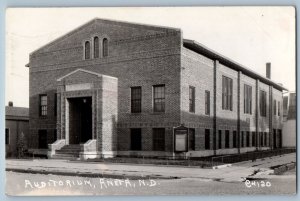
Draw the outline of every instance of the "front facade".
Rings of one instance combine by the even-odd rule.
[[[29,148],[49,148],[48,156],[52,157],[67,147],[74,149],[73,145],[80,144],[79,155],[82,158],[109,157],[126,155],[135,156],[174,156],[174,145],[173,128],[182,125],[189,127],[188,147],[188,156],[193,157],[221,154],[238,153],[256,150],[280,148],[282,141],[282,95],[283,87],[214,52],[194,41],[182,39],[182,32],[178,29],[144,25],[97,19],[95,19],[33,52],[28,65],[30,74],[30,135]]]

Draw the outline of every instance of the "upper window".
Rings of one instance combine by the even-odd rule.
[[[267,102],[266,98],[267,98],[266,92],[261,90],[260,93],[260,115],[265,117],[266,115],[266,110],[267,112],[266,106],[267,108],[267,103],[265,102]]]
[[[207,91],[206,89],[205,94],[205,113],[206,115],[210,115],[210,91]]]
[[[195,113],[195,87],[190,86],[189,89],[189,111],[193,113]]]
[[[223,76],[222,79],[222,109],[225,110],[231,110],[232,112],[232,90],[233,86],[232,79],[225,76]]]
[[[280,102],[278,102],[278,116],[280,116]]]
[[[157,86],[153,86],[153,107],[154,105],[153,111],[156,112],[165,112],[165,85],[155,85]]]
[[[99,39],[96,35],[96,37],[94,37],[94,58],[99,58]]]
[[[108,55],[108,40],[109,39],[105,38],[103,40],[102,46],[103,50],[102,51],[103,57],[107,57]]]
[[[47,95],[40,95],[40,109],[39,107],[40,111],[40,116],[47,116]]]
[[[252,87],[248,85],[245,84],[244,87],[244,113],[247,114],[252,114]]]
[[[10,138],[9,134],[10,136],[9,131],[9,130],[7,127],[5,130],[5,144],[7,145],[11,143],[9,143],[10,141],[9,136]]]
[[[134,113],[141,113],[141,87],[132,87],[131,90],[131,112]]]
[[[85,43],[85,59],[90,59],[90,43],[91,42],[87,41]]]

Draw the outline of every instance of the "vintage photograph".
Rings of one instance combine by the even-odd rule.
[[[296,11],[293,6],[277,6],[237,7],[129,7],[10,8],[6,9],[5,132],[6,196],[112,195],[296,195],[296,41],[295,37]]]

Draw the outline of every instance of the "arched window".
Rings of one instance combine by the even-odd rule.
[[[99,39],[96,35],[96,37],[94,37],[94,58],[99,58]]]
[[[103,47],[103,52],[102,50],[103,57],[109,56],[108,55],[108,42],[107,38],[104,38],[103,41],[103,45],[102,43]]]
[[[90,59],[90,43],[91,42],[87,41],[85,43],[85,59]]]

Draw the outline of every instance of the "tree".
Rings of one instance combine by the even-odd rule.
[[[17,144],[17,148],[18,158],[22,158],[24,157],[25,147],[25,136],[23,132],[22,132],[18,139]]]

